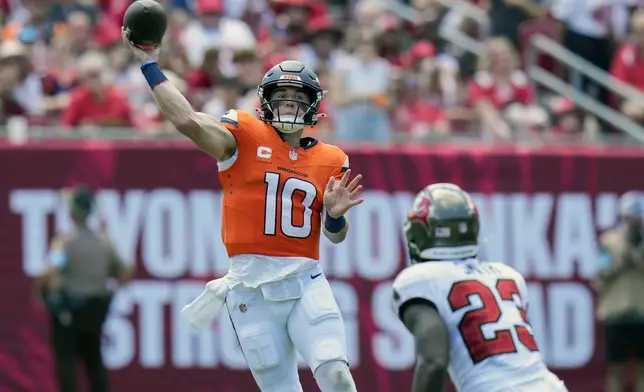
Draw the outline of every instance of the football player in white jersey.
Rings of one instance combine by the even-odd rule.
[[[442,392],[446,390],[448,374],[459,392],[567,392],[563,382],[548,370],[542,359],[526,316],[527,306],[527,289],[523,276],[510,267],[498,262],[484,262],[477,260],[479,223],[477,210],[470,196],[454,184],[433,184],[422,190],[416,197],[405,224],[405,231],[412,265],[400,272],[393,284],[394,306],[402,321],[415,338],[417,360],[413,382],[413,392]]]

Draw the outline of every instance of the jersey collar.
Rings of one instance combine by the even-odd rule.
[[[312,137],[302,137],[300,140],[300,148],[307,150],[317,145],[318,144],[318,140]],[[282,133],[276,128],[272,127],[273,129],[277,134],[283,142],[287,142],[284,138]]]

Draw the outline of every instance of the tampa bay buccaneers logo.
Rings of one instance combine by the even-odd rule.
[[[414,201],[412,208],[408,216],[408,220],[417,220],[426,223],[430,211],[431,203],[429,199],[423,195],[419,195]]]

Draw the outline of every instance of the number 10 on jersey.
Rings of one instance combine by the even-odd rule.
[[[293,177],[287,178],[280,190],[280,173],[266,172],[264,180],[266,186],[264,235],[276,235],[278,220],[277,212],[278,210],[278,203],[281,203],[281,213],[279,226],[283,234],[288,237],[297,238],[306,238],[312,233],[312,216],[313,212],[311,207],[317,195],[317,189],[312,183]],[[300,192],[304,194],[303,198],[300,205],[294,205],[293,199],[296,192]],[[293,224],[295,212],[302,209],[301,225]]]

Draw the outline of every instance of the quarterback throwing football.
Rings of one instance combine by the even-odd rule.
[[[156,62],[159,49],[144,51],[133,45],[123,31],[123,41],[141,61],[141,69],[165,118],[200,148],[218,161],[219,175],[224,194],[223,202],[222,235],[230,260],[230,268],[225,277],[209,282],[203,294],[182,312],[195,328],[206,326],[225,304],[247,364],[262,392],[301,392],[296,353],[300,352],[312,371],[322,392],[357,391],[349,370],[343,319],[330,287],[318,263],[321,229],[330,241],[338,243],[345,239],[349,227],[346,212],[363,201],[357,197],[361,191],[360,174],[350,181],[349,158],[338,148],[301,135],[304,128],[317,124],[318,110],[324,94],[316,74],[298,61],[284,61],[268,71],[258,89],[261,106],[259,119],[247,112],[230,110],[219,120],[194,111],[186,99],[167,79]]]
[[[477,210],[470,196],[455,184],[435,184],[427,187],[417,195],[405,224],[405,231],[412,265],[403,270],[394,281],[394,305],[402,321],[416,340],[417,360],[413,383],[413,392],[445,392],[448,373],[459,392],[566,392],[564,385],[544,364],[527,319],[527,289],[523,276],[510,267],[499,262],[484,262],[477,260],[479,223]]]

